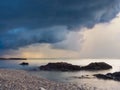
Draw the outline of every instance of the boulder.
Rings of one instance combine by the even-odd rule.
[[[105,70],[113,68],[112,67],[112,66],[104,62],[97,62],[93,63],[90,63],[89,65],[81,67],[81,70]]]
[[[19,64],[21,65],[28,65],[30,64],[26,62],[22,62],[22,63]]]
[[[68,63],[62,62],[59,62],[55,63],[49,63],[46,65],[38,67],[40,68],[40,70],[56,71],[79,71],[80,70],[80,66],[74,65]]]
[[[104,80],[108,79],[111,80],[120,81],[120,72],[114,72],[116,73],[112,73],[102,74],[97,74],[93,75],[100,79],[106,79]]]

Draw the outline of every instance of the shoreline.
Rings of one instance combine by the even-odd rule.
[[[88,90],[83,88],[84,87],[78,87],[77,85],[70,83],[60,83],[56,82],[41,78],[36,76],[30,75],[27,71],[21,70],[4,69],[3,69],[0,69],[0,90]]]

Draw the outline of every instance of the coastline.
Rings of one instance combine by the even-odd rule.
[[[92,71],[85,71],[75,72],[71,72],[65,71],[67,72],[51,71],[42,71],[36,70],[36,66],[38,68],[39,66],[46,65],[48,62],[49,64],[49,59],[46,63],[45,59],[43,63],[41,60],[36,61],[34,60],[27,61],[29,64],[28,66],[24,66],[20,65],[20,63],[25,62],[27,62],[22,60],[20,62],[19,60],[15,61],[11,60],[7,61],[2,60],[4,61],[0,61],[0,67],[1,65],[0,72],[0,90],[114,90],[118,90],[118,88],[120,88],[119,82],[117,82],[113,80],[106,80],[100,79],[96,77],[93,77],[94,74],[102,74],[113,73],[119,71],[119,63],[117,62],[120,62],[119,60],[111,60],[105,61],[107,60],[101,60],[101,62],[105,62],[112,66],[113,68],[114,69],[106,70],[101,70],[96,72]],[[67,63],[70,63],[74,65],[86,66],[92,62],[100,62],[97,60],[80,60],[82,61],[76,60],[68,60]],[[50,62],[56,62],[58,60],[54,61],[54,60]],[[63,61],[62,59],[61,62]],[[92,78],[91,76],[92,74]],[[111,84],[112,82],[112,86]],[[65,83],[62,83],[63,82]],[[71,83],[68,83],[69,82]]]
[[[69,83],[60,83],[52,81],[38,77],[31,75],[26,71],[22,70],[18,70],[4,69],[0,69],[0,90],[88,90],[83,88],[84,87],[78,87],[77,85]]]

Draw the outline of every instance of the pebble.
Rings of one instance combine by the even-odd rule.
[[[60,83],[52,81],[38,77],[30,75],[27,71],[19,70],[14,70],[4,69],[0,69],[0,90],[84,90],[76,85],[68,83]]]

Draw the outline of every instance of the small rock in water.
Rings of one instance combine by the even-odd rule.
[[[21,65],[28,65],[30,64],[26,62],[22,62],[22,63],[19,64]]]

